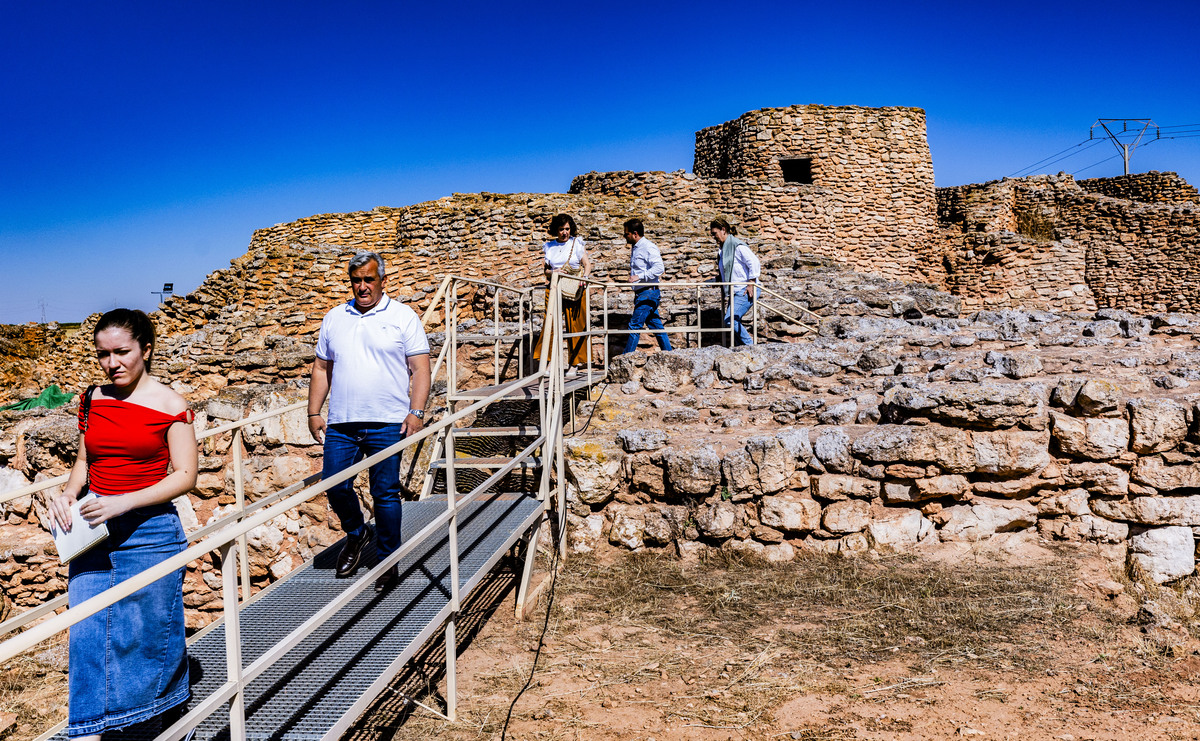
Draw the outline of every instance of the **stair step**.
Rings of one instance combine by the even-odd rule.
[[[469,457],[455,458],[455,468],[499,468],[504,466],[514,459],[509,457],[475,458]],[[520,463],[514,468],[521,468],[528,469],[541,467],[542,463],[541,457],[533,457]],[[446,458],[431,460],[430,469],[446,469]]]
[[[518,426],[484,427],[454,428],[454,438],[492,437],[497,436],[531,436],[535,437],[541,434],[540,426],[522,425]]]

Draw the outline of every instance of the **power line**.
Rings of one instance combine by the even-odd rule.
[[[1114,159],[1122,156],[1118,154],[1115,154],[1105,159],[1083,168],[1075,171],[1071,173],[1073,176]]]
[[[1018,177],[1022,173],[1042,165],[1048,161],[1060,156],[1077,148],[1086,145],[1085,149],[1095,145],[1087,143],[1090,140],[1084,140],[1079,143],[1043,159],[1017,171],[1008,177]]]

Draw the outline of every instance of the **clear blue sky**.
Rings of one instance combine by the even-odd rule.
[[[1005,177],[1084,140],[1097,117],[1151,117],[1162,127],[1200,123],[1200,3],[909,2],[591,3],[177,2],[0,2],[0,324],[47,320],[73,321],[120,304],[151,309],[163,281],[186,293],[246,249],[253,229],[316,214],[406,205],[458,192],[563,192],[574,175],[592,170],[690,170],[694,132],[757,108],[803,103],[924,107],[938,186]],[[1134,153],[1133,170],[1174,170],[1200,184],[1200,137],[1156,142]],[[1075,172],[1116,153],[1104,144],[1048,168]],[[1079,173],[1080,178],[1121,174],[1119,158]]]

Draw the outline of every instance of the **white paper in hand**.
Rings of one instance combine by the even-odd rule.
[[[52,532],[59,555],[61,563],[66,564],[79,555],[87,551],[105,539],[108,535],[108,529],[105,523],[92,526],[83,519],[80,513],[80,506],[97,498],[96,494],[90,492],[78,500],[71,507],[72,526],[70,531],[64,531],[53,527]]]

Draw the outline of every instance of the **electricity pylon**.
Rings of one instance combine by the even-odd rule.
[[[1093,139],[1095,128],[1102,127],[1122,156],[1124,164],[1124,174],[1128,176],[1130,157],[1133,150],[1137,147],[1148,130],[1153,127],[1156,140],[1160,137],[1160,129],[1150,118],[1126,119],[1098,119],[1091,127],[1089,131],[1089,140]],[[1131,123],[1135,125],[1141,123],[1141,127],[1131,141],[1127,136],[1125,142],[1119,137],[1124,134],[1134,134],[1134,129],[1130,128]],[[1115,131],[1117,124],[1120,124],[1120,131]]]

